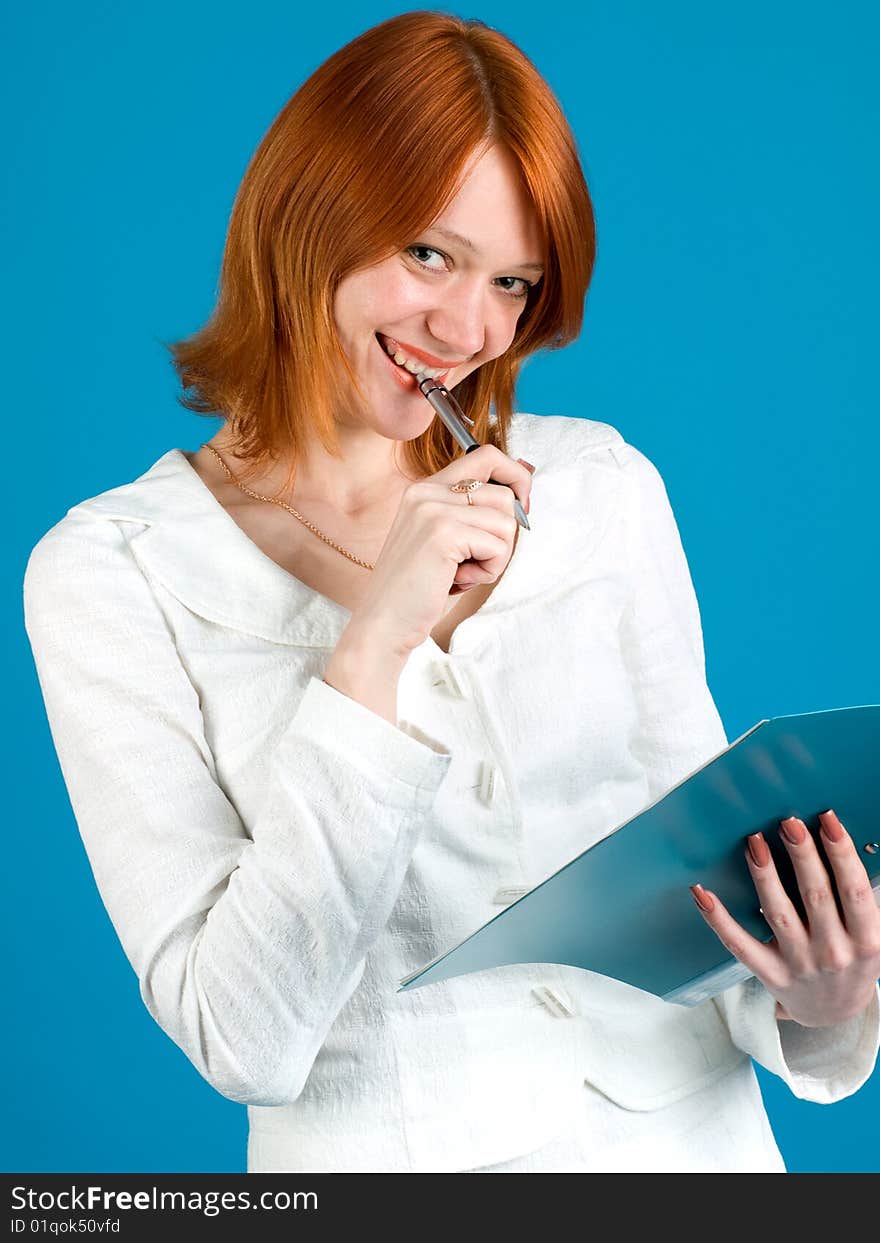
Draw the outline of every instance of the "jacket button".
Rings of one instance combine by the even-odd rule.
[[[497,783],[496,770],[494,766],[488,762],[484,761],[481,767],[481,774],[479,790],[479,795],[484,804],[491,806],[494,801]]]
[[[500,904],[507,905],[526,895],[529,891],[528,887],[513,886],[498,889],[495,894],[492,900],[494,904]]]
[[[562,989],[555,989],[545,985],[541,985],[532,989],[532,993],[555,1017],[570,1017],[575,1013],[570,998]]]
[[[465,698],[465,692],[460,681],[451,663],[438,661],[433,664],[432,681],[433,686],[442,686],[452,695],[458,698]]]

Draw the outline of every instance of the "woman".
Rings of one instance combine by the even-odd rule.
[[[793,914],[761,838],[752,841],[749,868],[778,939],[762,946],[735,926],[719,897],[695,890],[703,917],[757,977],[689,1011],[589,971],[523,963],[400,993],[399,983],[727,745],[706,680],[698,608],[666,491],[654,466],[606,423],[513,412],[514,382],[525,357],[576,337],[595,253],[592,209],[572,137],[553,95],[526,57],[496,30],[439,13],[414,12],[375,26],[325,62],[282,109],[247,169],[231,219],[217,310],[205,329],[172,349],[190,409],[224,414],[223,429],[195,454],[172,448],[138,479],[76,505],[33,549],[25,579],[26,621],[59,759],[99,889],[155,1019],[219,1093],[249,1106],[248,1171],[782,1170],[749,1058],[781,1076],[799,1098],[833,1102],[856,1090],[872,1072],[878,1047],[878,918],[851,841],[833,813],[825,819],[826,850],[848,899],[841,920],[811,838],[794,822],[790,849],[814,918],[808,930]],[[412,377],[425,368],[440,374],[471,416],[480,447],[464,461]],[[517,497],[533,515],[521,533],[512,511]]]

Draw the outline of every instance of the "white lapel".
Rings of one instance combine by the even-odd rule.
[[[285,645],[335,646],[351,612],[306,586],[274,562],[244,533],[204,484],[181,449],[169,450],[138,479],[78,504],[72,511],[143,524],[145,529],[131,538],[131,551],[144,570],[190,610],[211,621]]]
[[[139,478],[75,505],[71,511],[142,524],[145,529],[131,538],[131,550],[143,569],[190,610],[213,622],[284,645],[334,647],[351,615],[349,610],[317,592],[277,565],[245,534],[207,488],[181,449],[170,449]],[[484,621],[559,588],[568,576],[582,572],[614,509],[620,474],[609,465],[589,467],[569,445],[560,445],[558,423],[578,432],[579,448],[585,432],[573,421],[517,413],[511,423],[508,447],[509,456],[524,455],[539,464],[532,495],[536,530],[520,531],[516,551],[499,584],[473,617]],[[481,626],[466,618],[456,633],[456,652],[477,638]],[[594,425],[599,443],[606,442],[604,425]],[[463,476],[467,474],[466,459],[461,462]]]

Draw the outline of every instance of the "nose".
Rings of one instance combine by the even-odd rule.
[[[475,283],[462,282],[456,289],[448,288],[438,297],[438,301],[427,317],[427,326],[439,346],[438,353],[459,358],[470,358],[480,353],[485,346],[487,323],[484,291]]]

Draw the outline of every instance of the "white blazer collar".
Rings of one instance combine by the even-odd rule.
[[[191,611],[213,622],[285,645],[334,648],[352,613],[311,588],[280,567],[243,532],[203,482],[182,450],[174,447],[137,479],[75,505],[69,513],[141,524],[146,528],[131,537],[130,549],[143,569]],[[516,415],[510,427],[509,454],[539,450],[542,469],[533,482],[537,530],[521,531],[513,558],[493,592],[472,618],[487,619],[560,587],[560,576],[584,570],[613,504],[607,490],[617,491],[616,472],[592,471],[587,479],[577,453],[568,457],[553,440],[551,421],[543,417]]]
[[[265,554],[236,523],[203,482],[181,449],[169,450],[138,479],[75,505],[69,513],[143,525],[145,529],[130,538],[130,549],[143,570],[191,611],[206,619],[284,645],[334,647],[351,615],[349,610],[302,583]],[[481,616],[510,604],[514,597],[509,581],[530,534],[526,532],[504,577],[480,610]]]
[[[205,619],[282,644],[314,646],[334,645],[350,617],[350,611],[312,590],[274,562],[245,534],[202,481],[182,450],[173,448],[137,479],[79,504],[69,511],[144,525],[145,529],[131,537],[131,551],[142,568],[186,607]]]

